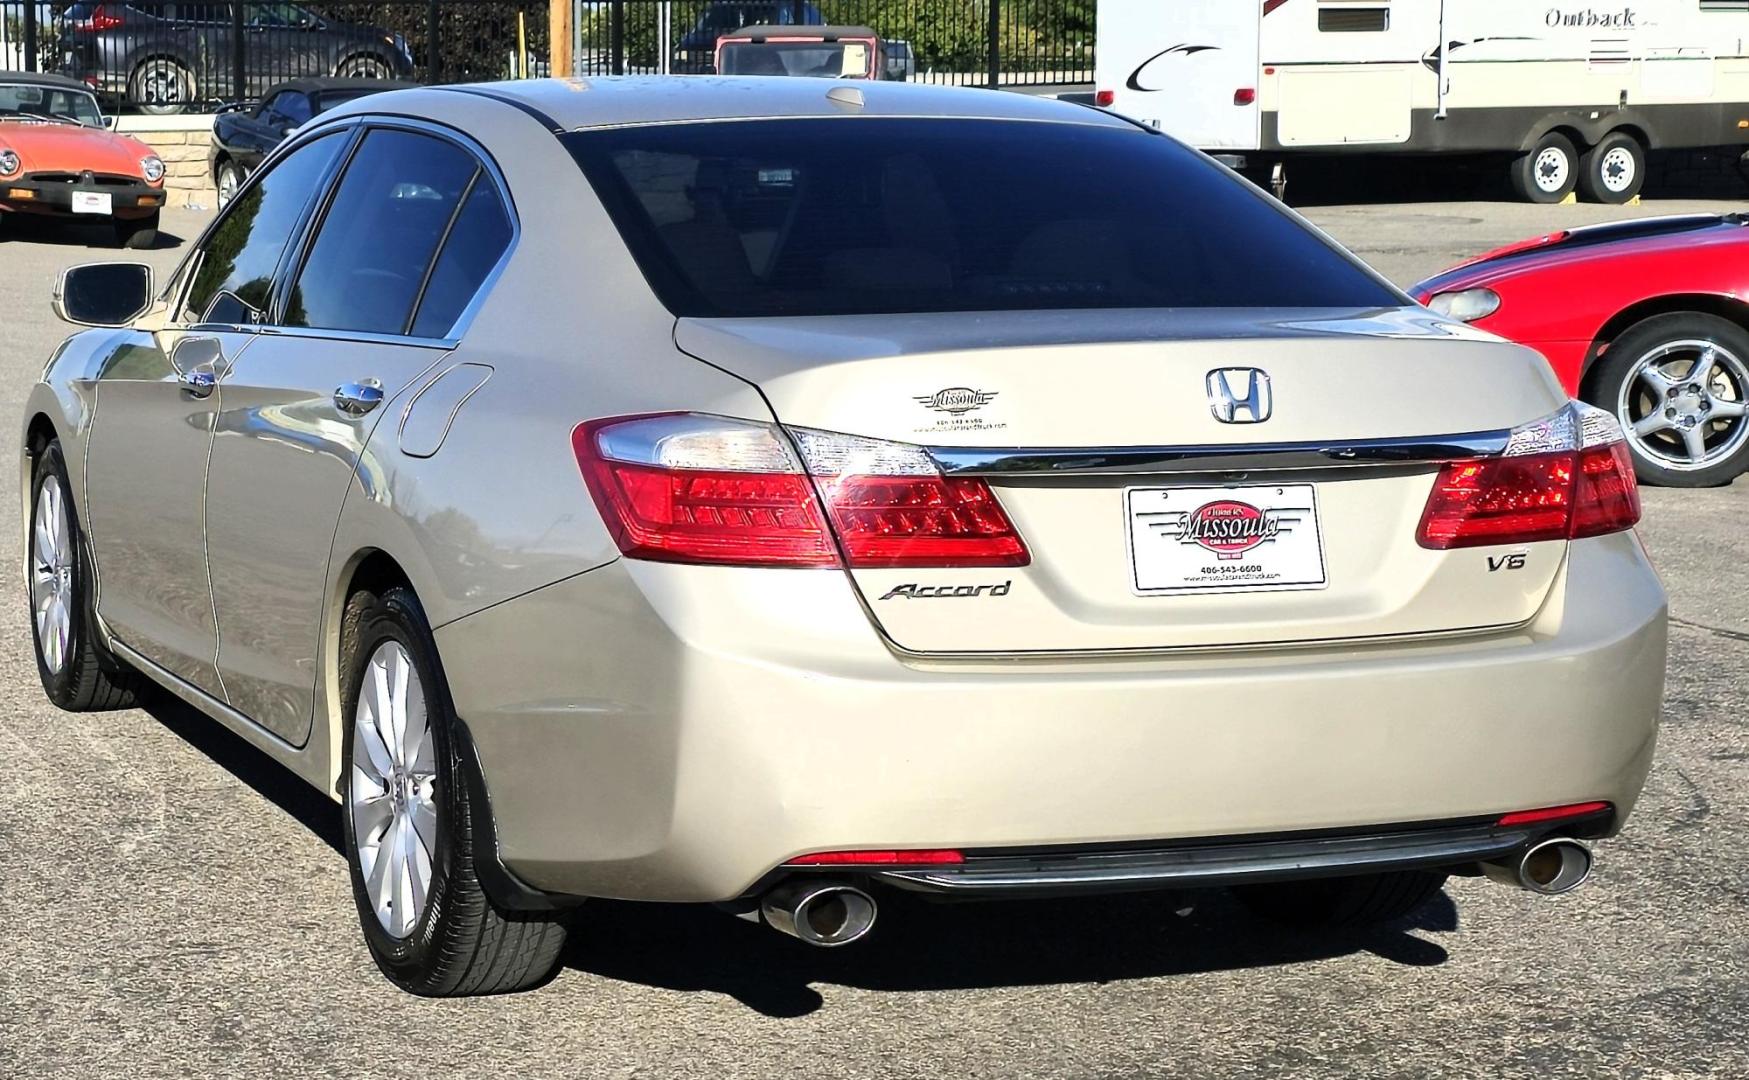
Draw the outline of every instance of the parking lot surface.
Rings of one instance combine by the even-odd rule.
[[[1299,936],[1251,919],[1223,894],[1207,894],[1188,917],[1153,897],[930,908],[888,903],[869,942],[846,950],[815,950],[710,909],[586,904],[565,967],[548,987],[515,997],[445,1002],[406,997],[377,975],[358,936],[335,807],[215,724],[176,704],[118,713],[64,715],[45,702],[33,669],[22,582],[9,581],[0,626],[0,1076],[178,1077],[311,1076],[1373,1077],[1749,1077],[1749,795],[1749,480],[1730,487],[1699,492],[1647,491],[1643,537],[1671,593],[1673,624],[1663,735],[1645,796],[1623,837],[1600,845],[1596,880],[1569,896],[1549,901],[1473,879],[1456,879],[1415,924],[1355,935]],[[1714,199],[1616,208],[1457,202],[1315,207],[1307,215],[1404,285],[1465,256],[1531,234],[1624,215],[1746,208]],[[67,329],[49,313],[49,285],[62,267],[124,254],[35,229],[0,240],[0,419],[15,424],[25,391]],[[144,256],[167,272],[207,217],[167,213],[160,247]],[[0,500],[7,566],[20,565],[17,498]]]

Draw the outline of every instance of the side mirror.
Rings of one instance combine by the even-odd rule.
[[[153,277],[151,268],[147,264],[113,262],[85,264],[65,270],[56,283],[53,295],[53,308],[60,318],[75,325],[99,327],[118,327],[127,325],[146,311],[151,304]]]
[[[118,127],[119,116],[115,115],[102,116],[102,126],[106,129],[113,131]]]

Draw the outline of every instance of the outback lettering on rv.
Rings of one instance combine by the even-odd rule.
[[[1629,29],[1636,28],[1636,12],[1630,7],[1625,7],[1618,11],[1600,11],[1594,8],[1566,9],[1551,7],[1545,15],[1545,23],[1549,28],[1566,27]]]

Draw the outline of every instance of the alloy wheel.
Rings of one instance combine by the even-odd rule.
[[[52,674],[58,674],[65,665],[70,642],[72,605],[75,601],[73,586],[73,546],[63,491],[57,477],[50,475],[44,479],[38,493],[32,536],[31,572],[31,596],[37,642],[45,665]]]
[[[371,905],[384,930],[395,939],[411,936],[428,904],[439,831],[436,798],[436,750],[431,736],[424,688],[407,649],[392,639],[379,646],[365,666],[354,715],[348,799],[360,868]]]
[[[1735,453],[1749,436],[1749,420],[1745,419],[1746,392],[1749,388],[1749,364],[1716,342],[1700,339],[1686,339],[1662,343],[1636,360],[1618,395],[1617,413],[1637,452],[1663,467],[1680,471],[1697,471],[1714,465]]]
[[[226,206],[234,197],[241,183],[241,178],[235,166],[227,165],[220,169],[217,181],[217,199],[220,207]]]

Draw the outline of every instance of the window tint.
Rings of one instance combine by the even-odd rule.
[[[418,337],[446,337],[510,244],[512,225],[495,187],[482,172],[463,205],[432,272],[411,332]]]
[[[270,122],[286,125],[301,125],[307,123],[312,117],[312,109],[310,100],[305,94],[295,91],[286,91],[275,96],[269,108],[271,116]]]
[[[188,321],[256,322],[268,309],[273,276],[291,235],[318,186],[346,139],[342,132],[323,136],[293,151],[232,203],[198,255],[197,267],[182,317]]]
[[[434,254],[464,193],[478,168],[472,156],[454,144],[434,137],[403,131],[370,131],[344,174],[287,305],[286,325],[393,334],[403,334]]]
[[[1107,125],[962,119],[845,118],[640,126],[565,135],[658,297],[677,315],[819,314],[1117,307],[1394,307],[1407,302],[1251,187],[1168,138]]]

